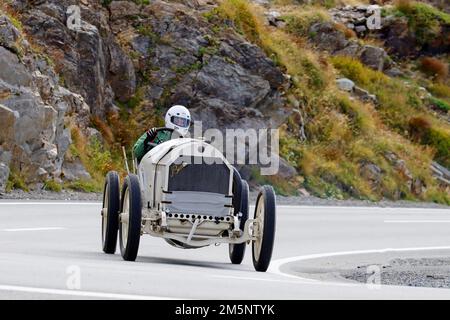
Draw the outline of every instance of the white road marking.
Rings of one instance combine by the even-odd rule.
[[[435,247],[424,247],[402,248],[390,248],[380,249],[362,250],[348,251],[325,253],[314,254],[278,259],[272,261],[268,271],[269,273],[280,275],[291,278],[295,278],[303,280],[313,280],[306,278],[300,277],[292,274],[286,273],[281,271],[281,267],[286,264],[299,261],[311,260],[321,258],[334,257],[338,256],[353,255],[364,254],[393,252],[412,251],[440,250],[450,250],[450,246],[437,246]],[[331,284],[337,284],[335,283],[330,283]]]
[[[4,229],[1,231],[10,232],[14,232],[31,231],[46,231],[59,230],[63,230],[67,228],[61,227],[39,227],[37,228],[16,228]]]
[[[450,220],[384,220],[384,223],[450,223]]]
[[[306,282],[302,280],[304,279],[297,278],[296,281],[285,280],[279,279],[274,279],[251,277],[228,276],[225,275],[214,275],[209,277],[213,278],[228,279],[244,280],[259,281],[274,282],[278,282],[291,283],[289,284],[296,283],[304,283]],[[306,279],[308,283],[311,282],[316,281],[311,279]]]
[[[103,204],[100,202],[28,202],[24,201],[26,202],[0,202],[0,205],[93,205],[97,206]]]
[[[98,292],[84,291],[74,290],[70,290],[54,289],[44,288],[26,287],[20,286],[0,285],[0,291],[10,291],[19,292],[34,293],[56,295],[70,296],[87,297],[109,299],[134,300],[178,300],[176,299],[167,297],[135,295],[123,294],[110,293]]]

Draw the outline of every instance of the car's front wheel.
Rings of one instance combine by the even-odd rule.
[[[263,186],[257,198],[254,218],[257,222],[257,227],[254,231],[257,239],[253,241],[252,245],[253,261],[254,267],[256,271],[265,272],[268,268],[271,260],[275,236],[276,214],[276,205],[275,192],[271,186]]]
[[[112,171],[107,174],[104,187],[102,211],[101,213],[102,217],[102,248],[105,253],[110,254],[114,254],[116,250],[118,227],[118,219],[120,204],[120,194],[119,177],[116,171]]]
[[[122,190],[121,199],[121,212],[119,217],[120,221],[119,233],[120,237],[120,244],[121,254],[124,260],[129,261],[135,261],[138,253],[141,233],[142,221],[142,214],[141,195],[139,181],[136,175],[131,174],[126,177]]]

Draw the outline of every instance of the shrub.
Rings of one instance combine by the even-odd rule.
[[[54,180],[49,180],[45,182],[43,188],[44,190],[56,192],[61,192],[62,188],[61,184],[57,182]]]
[[[8,180],[6,184],[6,192],[10,192],[15,189],[19,189],[28,192],[29,190],[28,186],[23,175],[15,170],[11,170],[10,174],[9,175]]]
[[[428,134],[423,138],[423,142],[431,145],[435,148],[436,152],[435,159],[437,161],[445,166],[450,167],[450,134],[444,130],[437,128],[430,128]]]
[[[450,15],[435,8],[427,4],[406,0],[398,0],[396,4],[396,15],[405,16],[408,20],[408,24],[411,31],[415,33],[418,42],[421,46],[434,41],[440,36],[442,31],[441,28],[441,23],[450,24]]]
[[[427,89],[434,95],[440,98],[449,98],[450,100],[450,88],[449,86],[442,83],[437,83],[430,85]]]
[[[65,188],[70,189],[75,191],[86,192],[101,192],[102,190],[102,185],[95,184],[95,183],[91,181],[81,180],[78,180],[64,184]]]
[[[292,34],[299,36],[304,37],[308,36],[308,32],[311,25],[315,23],[325,21],[329,19],[327,13],[320,10],[316,8],[312,9],[302,8],[302,10],[293,10],[287,15],[283,17],[286,23],[286,31]]]
[[[402,12],[407,13],[411,12],[413,8],[411,0],[397,0],[395,4],[397,9]]]
[[[260,29],[261,27],[259,21],[255,17],[251,8],[248,2],[244,0],[228,0],[222,2],[220,6],[220,10],[218,12],[223,18],[232,20],[234,24],[236,29],[243,34],[251,41],[255,43],[260,43]]]
[[[445,101],[433,97],[429,99],[432,105],[445,112],[446,112],[450,111],[450,104]]]
[[[110,146],[114,141],[114,136],[112,131],[108,124],[106,123],[97,116],[91,116],[91,121],[94,126],[102,135],[102,136]]]
[[[344,24],[340,23],[335,23],[335,28],[344,34],[347,39],[354,38],[358,37],[357,36],[356,32],[353,30],[345,26]]]
[[[425,57],[420,60],[420,69],[426,74],[438,80],[439,81],[444,81],[448,76],[448,64],[447,64],[440,60],[436,58],[432,57]]]
[[[423,117],[412,117],[409,121],[409,132],[411,137],[414,141],[419,142],[428,134],[431,127],[431,123],[430,122],[427,118]]]

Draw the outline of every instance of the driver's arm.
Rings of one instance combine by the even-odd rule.
[[[134,146],[133,149],[133,151],[134,155],[138,162],[140,162],[140,161],[145,154],[145,141],[147,137],[147,133],[144,133],[137,141]]]

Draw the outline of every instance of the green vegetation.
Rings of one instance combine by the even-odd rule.
[[[66,183],[64,185],[65,188],[68,189],[81,192],[99,192],[103,191],[103,186],[98,184],[98,183],[91,181],[81,180],[77,180],[72,182]]]
[[[49,180],[45,182],[43,188],[44,190],[56,192],[61,192],[62,190],[62,185],[54,180]]]
[[[8,180],[6,184],[6,192],[9,192],[15,189],[19,189],[25,191],[29,191],[28,185],[26,184],[24,176],[20,173],[15,170],[11,170],[10,174],[9,175]]]
[[[293,193],[300,187],[305,187],[316,196],[342,198],[353,197],[379,201],[383,196],[392,199],[419,199],[450,203],[450,196],[439,187],[431,176],[429,167],[434,151],[430,148],[412,143],[405,131],[409,129],[408,117],[404,115],[425,114],[423,103],[415,88],[408,88],[398,80],[392,80],[380,73],[366,68],[360,63],[349,58],[330,58],[312,51],[307,43],[307,29],[304,25],[323,17],[312,8],[304,7],[298,12],[291,10],[284,16],[287,23],[285,30],[267,27],[259,7],[242,0],[224,0],[217,11],[216,16],[233,21],[234,26],[251,41],[261,46],[273,60],[291,76],[293,85],[287,93],[292,106],[296,111],[281,128],[280,139],[280,154],[297,168],[302,177],[289,181],[272,181],[280,194]],[[333,66],[341,73],[377,95],[381,106],[375,109],[372,105],[349,99],[347,95],[338,91],[334,82],[337,72]],[[430,128],[422,143],[433,145],[439,157],[445,158],[444,149],[446,145],[448,128],[435,119],[430,117]],[[427,187],[425,194],[415,196],[410,189],[408,178],[393,165],[386,154],[393,154],[403,160],[414,178],[421,179]],[[363,169],[363,163],[370,163],[379,167],[381,171],[379,180],[366,179]],[[307,141],[302,141],[298,135],[301,124],[297,113],[303,113],[306,120],[304,125]],[[264,182],[268,178],[253,177]]]
[[[379,103],[378,112],[383,120],[383,122],[400,134],[408,137],[410,133],[410,120],[414,117],[423,117],[430,125],[430,130],[425,139],[419,139],[422,143],[433,147],[436,152],[435,159],[439,161],[445,165],[450,166],[450,160],[447,147],[450,143],[450,130],[447,124],[433,117],[427,113],[426,108],[425,101],[420,98],[418,88],[413,85],[407,86],[400,80],[390,78],[380,72],[371,69],[362,65],[360,62],[349,57],[341,56],[336,56],[331,59],[335,67],[345,76],[353,80],[357,83],[377,96]],[[447,110],[448,104],[441,100],[431,98],[431,102],[439,108]]]
[[[414,32],[417,38],[419,44],[423,45],[434,41],[438,35],[442,32],[441,28],[443,24],[450,24],[450,15],[435,8],[434,7],[424,3],[407,0],[398,0],[393,13],[399,16],[407,17],[410,30]]]
[[[450,104],[445,101],[433,97],[431,98],[430,99],[431,103],[436,107],[441,110],[446,112],[449,111],[450,111]]]
[[[79,159],[90,174],[92,178],[92,181],[79,181],[64,185],[65,187],[77,190],[89,190],[98,192],[102,190],[105,175],[111,170],[117,170],[123,174],[122,164],[119,152],[113,153],[103,145],[97,139],[93,138],[90,141],[84,136],[79,128],[72,124],[71,127],[71,133],[73,142],[69,149],[67,157],[69,161],[72,159]]]
[[[305,37],[310,36],[308,32],[310,26],[315,23],[320,22],[328,21],[329,19],[328,13],[325,10],[314,7],[304,7],[300,9],[289,10],[287,14],[282,17],[286,24],[286,29],[288,32],[298,36]]]

